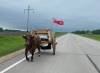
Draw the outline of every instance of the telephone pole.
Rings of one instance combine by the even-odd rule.
[[[26,25],[27,29],[27,32],[29,32],[29,26],[27,25],[29,25],[30,13],[32,10],[34,13],[34,9],[31,9],[30,6],[29,4],[27,9],[24,9],[24,13],[27,12],[27,21]]]

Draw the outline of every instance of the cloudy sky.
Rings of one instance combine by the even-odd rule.
[[[24,9],[25,9],[30,5],[33,10],[34,8],[34,13],[32,10],[30,13],[30,20],[29,27],[30,29],[39,28],[51,28],[56,30],[57,31],[71,31],[85,29],[85,30],[90,29],[99,29],[100,27],[100,0],[0,0],[0,27],[12,29],[21,29],[25,30],[26,29],[26,25],[27,13],[24,13]],[[52,18],[63,19],[65,22],[64,26],[55,26],[52,22]]]

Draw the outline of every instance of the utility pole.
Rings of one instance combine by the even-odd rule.
[[[30,6],[29,4],[27,9],[24,9],[24,13],[27,12],[27,21],[26,25],[27,29],[27,32],[29,32],[29,26],[27,25],[29,25],[30,13],[32,10],[34,13],[34,9],[31,9]]]

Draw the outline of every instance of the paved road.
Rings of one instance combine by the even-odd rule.
[[[41,57],[37,57],[37,55],[35,55],[34,60],[34,62],[28,62],[25,60],[24,59],[19,63],[13,67],[5,71],[5,73],[100,73],[99,68],[100,70],[100,42],[93,40],[87,38],[72,34],[69,33],[69,34],[63,36],[57,39],[58,44],[57,46],[56,55],[54,56],[50,53],[53,51],[42,51],[42,53]],[[0,71],[5,70],[5,68],[9,67],[11,65],[16,62],[20,62],[18,61],[24,57],[23,53],[22,55],[18,56],[15,58],[13,58],[13,59],[2,64],[0,64]]]

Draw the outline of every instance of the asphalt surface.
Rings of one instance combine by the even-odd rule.
[[[56,51],[56,55],[54,57],[52,54],[52,49],[51,51],[47,50],[49,51],[42,51],[42,53],[40,57],[37,56],[37,53],[34,57],[34,62],[28,62],[25,60],[24,60],[18,64],[14,66],[11,68],[8,67],[11,66],[15,63],[20,61],[18,60],[21,60],[24,56],[24,54],[18,56],[14,58],[13,59],[1,64],[0,65],[0,71],[1,71],[0,73],[100,73],[100,42],[98,41],[97,41],[83,37],[77,35],[71,34],[70,33],[68,34],[63,36],[59,38],[57,38],[57,42],[58,42]],[[3,72],[6,68],[10,68],[4,72]]]

